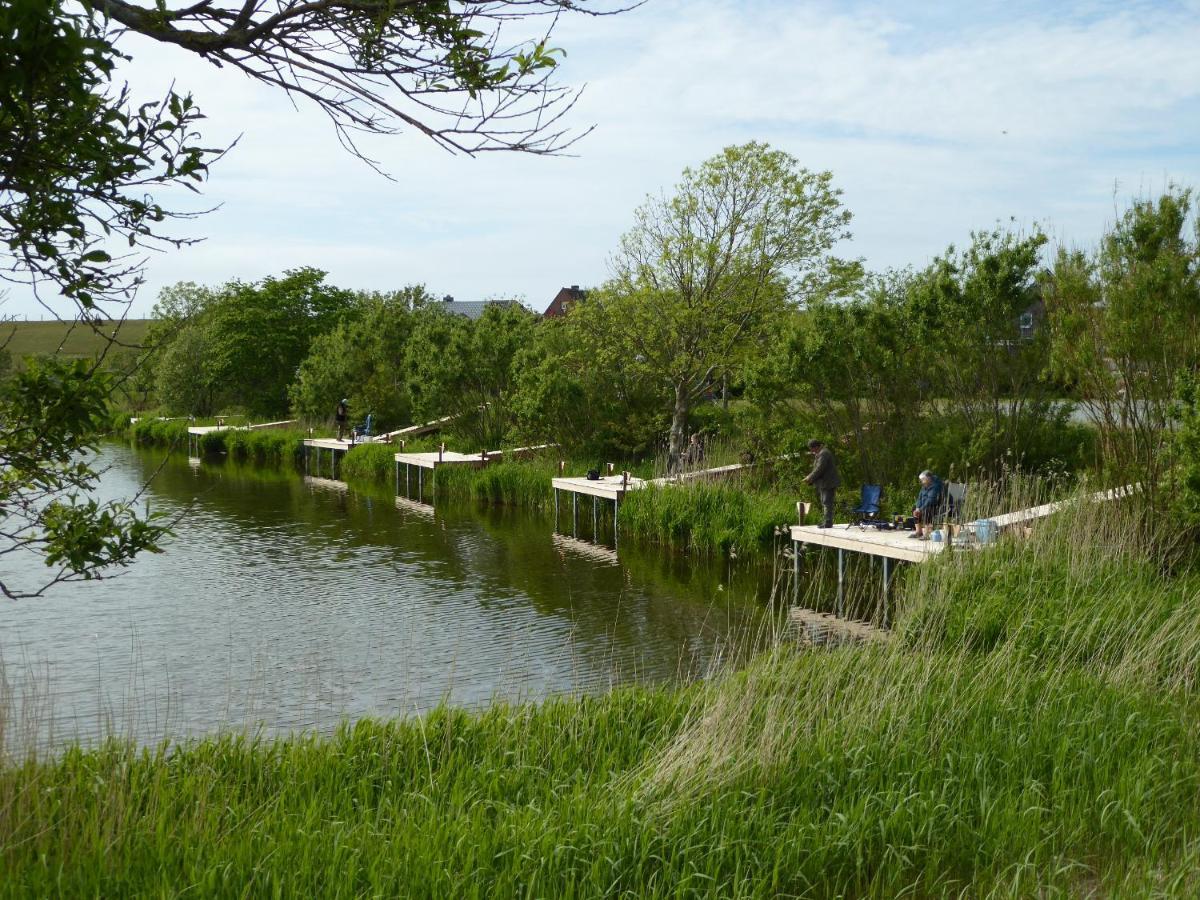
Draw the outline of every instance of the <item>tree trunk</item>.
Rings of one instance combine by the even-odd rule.
[[[670,430],[667,467],[669,473],[677,471],[679,467],[681,455],[686,442],[686,433],[689,408],[689,399],[685,385],[677,385],[675,391],[675,401]]]

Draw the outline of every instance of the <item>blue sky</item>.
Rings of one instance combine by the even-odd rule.
[[[1128,197],[1156,192],[1169,182],[1200,186],[1200,0],[1166,3],[831,3],[707,0],[653,0],[631,13],[607,19],[567,18],[553,41],[567,50],[560,78],[587,87],[571,118],[578,127],[598,126],[566,159],[492,154],[476,159],[450,156],[412,132],[369,143],[368,149],[397,180],[387,181],[343,152],[323,115],[203,62],[139,39],[125,46],[136,58],[125,74],[149,94],[171,83],[190,90],[208,117],[205,137],[217,144],[241,135],[239,145],[213,169],[203,202],[221,207],[190,227],[205,243],[153,256],[133,316],[148,312],[160,287],[185,279],[213,285],[232,278],[251,280],[304,264],[324,268],[339,286],[384,289],[415,282],[459,298],[518,297],[541,310],[561,286],[603,281],[609,256],[645,195],[670,188],[682,170],[732,143],[757,139],[789,152],[810,169],[830,169],[853,216],[854,239],[840,250],[876,268],[923,264],[948,246],[1000,221],[1022,229],[1038,221],[1057,241],[1090,246]],[[0,314],[39,314],[31,299],[14,289]]]

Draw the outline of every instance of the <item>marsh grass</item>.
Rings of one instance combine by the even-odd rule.
[[[629,493],[620,507],[620,524],[622,535],[683,550],[705,553],[734,555],[769,551],[774,547],[779,527],[795,520],[795,502],[792,496],[763,490],[756,490],[738,482],[696,482],[651,487]]]
[[[1078,504],[985,552],[951,554],[906,572],[898,587],[896,636],[880,645],[803,652],[783,642],[741,667],[684,687],[618,689],[604,696],[467,712],[444,709],[413,720],[348,724],[331,737],[224,738],[139,750],[120,742],[50,758],[11,758],[0,776],[0,896],[83,895],[546,897],[914,897],[1195,896],[1199,885],[1200,713],[1192,684],[1198,654],[1195,575],[1163,570],[1155,535],[1135,500],[1117,504]]]

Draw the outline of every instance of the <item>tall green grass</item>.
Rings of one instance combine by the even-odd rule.
[[[628,493],[620,507],[620,526],[622,535],[691,551],[726,554],[751,553],[772,549],[779,526],[791,523],[795,520],[795,498],[728,482],[689,482],[682,484],[650,487]]]
[[[479,502],[494,505],[508,505],[543,511],[553,505],[552,479],[557,471],[557,461],[546,457],[516,462],[499,462],[477,469],[462,466],[448,467],[437,470],[436,489],[438,497],[450,500]]]

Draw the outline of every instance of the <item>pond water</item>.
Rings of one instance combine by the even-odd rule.
[[[42,746],[115,734],[143,742],[192,737],[230,729],[278,732],[329,729],[345,718],[418,714],[442,702],[475,708],[497,700],[534,700],[558,693],[595,693],[629,681],[656,682],[700,676],[724,659],[746,651],[770,631],[771,566],[680,558],[658,550],[621,546],[620,555],[555,536],[550,520],[501,508],[431,509],[335,483],[108,446],[102,450],[102,496],[130,497],[146,480],[152,509],[183,515],[164,554],[143,556],[127,572],[111,580],[61,585],[39,600],[0,601],[0,658],[10,745],[16,732]],[[7,558],[5,575],[26,585],[45,573],[39,561]]]

